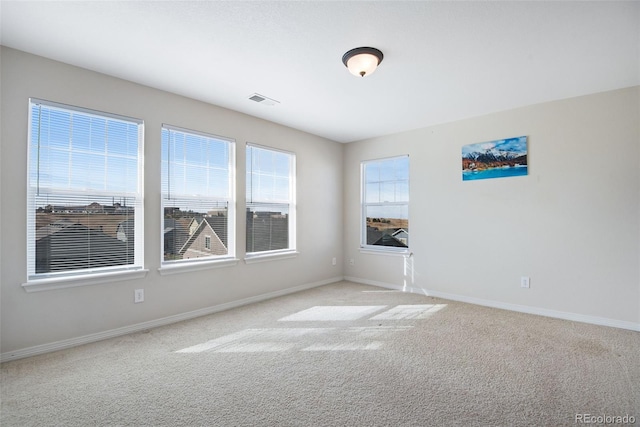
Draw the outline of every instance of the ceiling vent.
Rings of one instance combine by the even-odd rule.
[[[281,102],[275,100],[256,93],[252,94],[248,99],[254,101],[263,105],[272,106],[280,103]]]

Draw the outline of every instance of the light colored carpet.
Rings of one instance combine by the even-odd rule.
[[[594,416],[632,416],[640,424],[640,333],[494,309],[343,282],[180,323],[71,349],[2,364],[1,426],[445,426],[450,425],[505,426],[547,426],[576,425],[576,413]]]

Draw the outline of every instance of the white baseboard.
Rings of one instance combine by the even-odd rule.
[[[640,331],[640,323],[636,323],[632,322],[600,317],[546,309],[501,302],[436,291],[427,290],[422,288],[392,284],[354,277],[345,276],[344,280],[396,290],[436,297],[449,300],[463,302],[478,305],[524,313],[573,321],[636,331]]]
[[[329,284],[341,281],[344,277],[340,276],[325,280],[254,296],[226,303],[141,323],[83,336],[8,352],[0,354],[0,362],[5,362],[61,350],[73,347],[146,330],[195,318],[270,299]]]
[[[60,341],[21,349],[0,354],[0,362],[4,362],[38,355],[99,341],[187,320],[282,296],[309,289],[333,283],[343,280],[406,292],[419,294],[484,306],[573,321],[636,331],[640,331],[640,323],[631,322],[567,312],[558,311],[482,299],[437,291],[433,291],[417,287],[405,286],[348,276],[341,276],[276,291],[218,305],[119,328]]]

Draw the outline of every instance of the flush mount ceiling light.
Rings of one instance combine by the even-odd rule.
[[[360,47],[348,51],[342,56],[342,61],[353,75],[363,77],[372,74],[383,59],[383,53],[378,49],[370,47]]]

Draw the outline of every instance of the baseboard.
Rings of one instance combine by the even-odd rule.
[[[0,354],[0,363],[66,349],[77,346],[138,332],[187,320],[247,305],[329,284],[341,281],[344,277],[340,276],[325,280],[254,296],[243,299],[196,310],[141,323],[97,333],[27,348]]]
[[[391,289],[412,293],[415,293],[455,301],[525,313],[573,321],[636,331],[640,331],[640,323],[637,323],[575,313],[559,311],[507,303],[489,300],[442,292],[429,290],[417,287],[405,286],[381,282],[365,279],[355,277],[345,276],[343,280]]]

